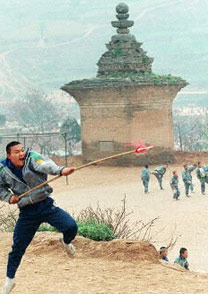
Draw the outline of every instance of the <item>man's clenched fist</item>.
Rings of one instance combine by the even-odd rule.
[[[61,173],[62,176],[67,176],[73,173],[74,172],[74,168],[72,167],[68,168],[70,167],[67,167],[63,169]]]
[[[19,201],[19,197],[15,195],[12,195],[9,202],[11,204],[15,204]]]

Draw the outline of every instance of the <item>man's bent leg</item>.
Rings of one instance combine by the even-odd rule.
[[[162,177],[161,175],[158,179],[159,185],[160,185],[160,189],[163,190],[162,183]]]
[[[7,277],[11,279],[15,278],[15,274],[20,263],[23,255],[24,255],[26,249],[32,240],[40,224],[41,223],[37,223],[37,220],[24,217],[20,215],[20,216],[16,224],[13,237],[13,241],[12,250],[9,254],[8,258],[7,271]]]
[[[51,208],[48,208],[48,214],[45,214],[44,220],[43,221],[48,223],[56,228],[61,232],[63,233],[63,239],[66,244],[69,244],[75,237],[77,233],[78,228],[76,222],[71,216],[71,215],[62,209],[53,205],[52,206]]]
[[[158,173],[154,173],[155,177],[156,177],[160,187],[161,189],[161,185],[160,176]]]
[[[77,233],[78,228],[75,220],[65,211],[60,208],[53,205],[46,211],[49,213],[45,214],[44,221],[55,227],[61,232],[63,233],[63,239],[61,239],[62,245],[63,243],[64,248],[68,254],[69,255],[74,257],[76,253],[76,249],[75,248],[71,242],[75,237]]]

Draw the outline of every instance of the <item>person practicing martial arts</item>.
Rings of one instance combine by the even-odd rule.
[[[5,284],[2,289],[2,294],[7,294],[11,292],[15,284],[14,280],[16,272],[23,256],[28,246],[32,240],[37,230],[41,223],[46,222],[53,226],[63,233],[62,243],[68,254],[74,256],[75,254],[75,249],[71,242],[75,237],[77,233],[77,225],[74,219],[66,212],[53,204],[54,200],[50,196],[53,191],[52,187],[47,184],[25,196],[19,199],[19,196],[30,189],[39,185],[47,180],[47,175],[60,175],[67,176],[74,172],[74,168],[65,167],[61,167],[57,165],[51,160],[42,156],[35,152],[24,149],[20,142],[13,141],[6,146],[7,158],[0,163],[0,200],[8,202],[10,204],[17,204],[20,211],[18,219],[14,230],[12,250],[9,254],[8,258],[6,280]]]

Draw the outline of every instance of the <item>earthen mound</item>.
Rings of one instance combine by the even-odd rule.
[[[72,243],[76,246],[77,252],[77,257],[87,258],[91,257],[98,258],[103,258],[116,260],[137,262],[140,261],[146,261],[154,263],[158,262],[158,254],[154,246],[147,242],[139,241],[128,240],[124,240],[102,241],[98,242],[85,238],[81,237],[77,237]],[[29,251],[35,255],[48,254],[64,254],[66,253],[61,249],[62,245],[59,239],[60,235],[53,233],[40,233],[36,235],[36,236],[30,247]]]

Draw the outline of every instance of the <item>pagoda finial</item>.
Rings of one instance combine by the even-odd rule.
[[[98,76],[113,74],[124,73],[136,73],[143,74],[152,72],[151,66],[153,61],[153,58],[147,56],[145,51],[141,47],[142,43],[136,41],[135,36],[129,33],[129,28],[134,25],[134,21],[128,20],[129,16],[128,12],[129,10],[128,5],[121,3],[116,6],[116,16],[118,20],[110,22],[113,27],[117,28],[117,34],[113,35],[110,42],[106,46],[108,51],[103,54],[97,63],[98,67]]]
[[[113,27],[117,28],[117,33],[120,34],[127,34],[131,31],[128,28],[133,26],[134,25],[134,21],[128,20],[129,16],[128,11],[129,11],[129,7],[125,3],[121,3],[117,5],[116,8],[117,15],[116,16],[118,20],[116,21],[112,21],[111,23]]]

